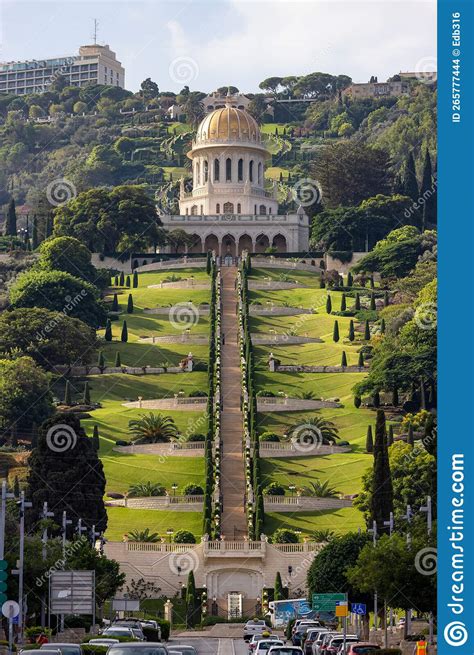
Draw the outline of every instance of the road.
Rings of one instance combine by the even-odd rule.
[[[220,638],[200,637],[185,637],[181,638],[173,637],[166,645],[169,651],[173,651],[173,644],[180,645],[184,644],[193,646],[196,648],[198,655],[248,655],[248,646],[243,639]]]

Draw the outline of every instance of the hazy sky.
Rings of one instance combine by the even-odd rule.
[[[73,0],[54,2],[39,0],[0,0],[1,22],[1,61],[41,58],[74,54],[80,45],[91,42],[94,17],[99,21],[98,43],[109,43],[126,69],[126,87],[135,91],[146,76],[154,79],[162,90],[179,91],[186,82],[194,90],[212,90],[219,86],[232,84],[244,91],[256,91],[260,81],[269,76],[298,75],[318,71],[350,75],[356,82],[367,81],[371,75],[377,75],[380,81],[401,70],[433,70],[436,66],[436,2],[432,0],[405,1],[401,0],[341,0],[289,2],[285,0],[266,0],[258,2],[251,0],[169,0],[99,0],[92,2]]]

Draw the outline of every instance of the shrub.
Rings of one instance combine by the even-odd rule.
[[[339,321],[335,320],[333,330],[333,340],[334,342],[338,342],[340,337],[339,336],[339,329],[338,322]]]
[[[342,352],[341,363],[341,367],[347,367],[347,359],[346,352],[344,351]]]
[[[276,397],[276,395],[274,392],[263,390],[259,390],[256,395],[259,397]]]
[[[278,528],[273,534],[271,538],[271,542],[276,544],[281,543],[299,543],[299,538],[297,533],[293,530],[285,528]]]
[[[194,434],[191,434],[187,439],[188,442],[203,442],[206,440],[206,436],[203,434],[198,433]]]
[[[365,321],[364,330],[364,340],[369,341],[371,337],[370,331],[370,327],[369,322],[368,320]]]
[[[174,543],[192,544],[196,544],[196,539],[194,535],[190,532],[186,530],[180,530],[175,533],[173,540]]]
[[[373,438],[372,427],[370,424],[367,429],[366,444],[366,452],[369,453],[373,453]]]
[[[326,302],[326,311],[329,315],[331,313],[332,309],[332,303],[331,296],[328,294]]]
[[[345,293],[342,293],[341,302],[341,308],[340,306],[341,311],[346,311],[346,297]]]
[[[259,436],[259,440],[262,442],[280,442],[280,436],[276,433],[268,431],[263,433]]]
[[[169,639],[170,633],[170,622],[163,619],[157,619],[158,625],[160,626],[161,632],[161,638],[166,641]]]
[[[361,397],[357,395],[355,396],[354,397],[354,405],[357,409],[358,408],[361,406]]]
[[[264,491],[267,495],[276,496],[284,496],[285,494],[285,488],[281,485],[276,482],[272,482],[271,484],[267,486]]]
[[[348,337],[351,342],[354,341],[355,337],[354,321],[352,319],[350,322],[349,328],[349,332]]]
[[[184,487],[183,491],[183,495],[188,496],[199,495],[203,495],[204,491],[202,487],[198,485],[193,483],[189,483]]]
[[[200,390],[196,390],[191,392],[190,391],[189,396],[190,398],[195,397],[208,397],[208,396],[207,392]]]

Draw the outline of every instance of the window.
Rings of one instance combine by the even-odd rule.
[[[226,214],[230,214],[234,213],[234,207],[233,203],[227,202],[223,204],[223,213]]]
[[[249,163],[249,178],[250,182],[253,182],[253,177],[254,163],[252,159]]]
[[[239,159],[238,162],[238,181],[241,182],[243,181],[243,159]]]
[[[220,164],[218,159],[216,158],[214,161],[214,181],[216,181],[218,182],[220,178]]]
[[[206,160],[205,159],[203,164],[204,176],[204,183],[207,183],[208,181],[208,161]]]
[[[266,206],[264,205],[260,205],[259,210],[259,214],[261,215],[265,215],[266,213]]]
[[[186,208],[185,213],[187,215],[189,215],[189,208]]]
[[[203,205],[200,205],[200,214],[203,215]]]
[[[216,214],[220,214],[220,203],[217,203],[216,206]]]
[[[231,158],[227,158],[226,161],[226,181],[231,181],[232,177],[232,162]]]
[[[257,212],[257,206],[255,203],[254,208],[254,213],[256,216]]]
[[[197,187],[200,183],[200,166],[199,162],[197,162],[196,167],[196,185]]]
[[[193,205],[191,208],[191,215],[197,215],[197,205]]]
[[[240,214],[241,214],[241,205],[239,202],[237,205],[237,213]]]
[[[258,184],[261,185],[262,183],[262,165],[260,162],[258,165]]]

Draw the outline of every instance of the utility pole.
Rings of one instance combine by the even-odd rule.
[[[24,622],[24,548],[25,526],[25,509],[32,507],[32,503],[25,501],[25,494],[22,490],[20,494],[20,499],[17,503],[20,508],[20,528],[19,551],[19,558],[17,564],[18,568],[12,571],[13,575],[18,575],[18,602],[20,609],[18,621],[18,639],[19,643],[23,643]]]
[[[67,512],[63,510],[62,517],[62,530],[61,528],[62,536],[62,549],[63,569],[65,568],[66,554],[66,544],[67,526],[72,524],[72,520],[67,519]],[[60,629],[62,633],[64,630],[64,614],[61,614],[60,621]]]
[[[44,563],[47,558],[47,552],[48,530],[46,522],[43,526],[42,541],[42,559]],[[44,591],[42,595],[41,606],[41,626],[44,627],[46,619],[46,591]],[[48,504],[46,500],[43,504],[43,509],[40,518],[45,521],[49,518],[54,516],[54,513],[48,511]]]
[[[97,45],[98,24],[98,19],[94,19],[94,24],[93,39],[94,45]]]
[[[432,530],[432,501],[431,496],[427,496],[427,502],[426,506],[421,506],[420,508],[420,512],[425,512],[427,515],[427,529],[428,535],[430,535]]]

